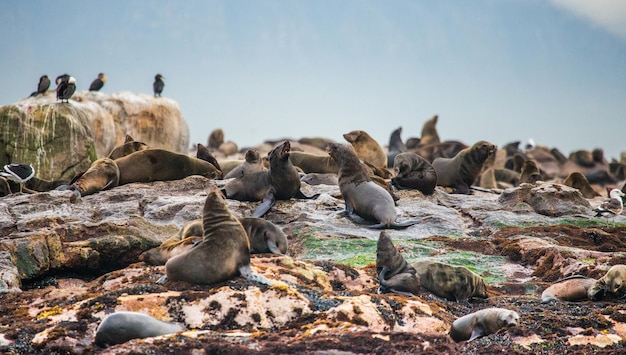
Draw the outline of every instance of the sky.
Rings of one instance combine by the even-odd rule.
[[[77,90],[85,90],[100,71],[109,78],[101,92],[112,93],[127,91],[151,94],[154,75],[160,72],[165,78],[164,96],[177,101],[190,130],[190,145],[205,143],[212,129],[223,128],[226,138],[244,148],[280,138],[323,137],[345,143],[342,134],[356,129],[365,130],[385,147],[393,130],[403,127],[402,138],[419,137],[423,123],[435,114],[440,115],[437,127],[441,140],[459,140],[469,145],[481,139],[500,145],[531,138],[538,144],[559,148],[566,155],[574,150],[604,148],[606,158],[617,158],[626,147],[626,0],[402,0],[170,1],[0,1],[0,105],[9,105],[34,92],[41,74],[53,78],[67,72],[77,79]]]

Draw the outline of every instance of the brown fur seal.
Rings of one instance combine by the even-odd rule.
[[[521,169],[519,184],[525,183],[534,184],[539,181],[542,181],[543,179],[539,170],[539,169],[534,161],[529,159],[524,162]]]
[[[592,168],[595,165],[594,158],[591,152],[586,150],[579,150],[572,152],[569,156],[569,160],[573,161],[576,164],[582,167]]]
[[[338,178],[336,173],[325,173],[327,174],[319,173],[308,173],[301,177],[301,182],[305,182],[309,185],[322,185],[320,184],[329,185],[338,185]]]
[[[357,155],[361,160],[366,161],[377,167],[386,168],[387,166],[387,156],[379,143],[370,136],[367,132],[360,130],[355,130],[348,133],[343,134],[344,139],[352,145]]]
[[[95,336],[95,344],[99,346],[109,346],[124,343],[132,339],[140,339],[175,333],[181,331],[185,330],[181,325],[177,324],[164,322],[145,314],[136,312],[119,311],[108,315],[104,318],[97,328]]]
[[[494,171],[495,178],[497,182],[509,184],[512,186],[516,186],[519,185],[520,174],[513,170],[505,168],[495,168]]]
[[[291,152],[289,158],[291,162],[294,166],[298,167],[305,173],[332,173],[336,174],[338,172],[338,168],[336,162],[328,155],[318,155],[309,153],[299,152]]]
[[[210,179],[218,179],[222,176],[220,171],[213,165],[203,160],[162,149],[148,149],[133,153],[119,159],[115,160],[120,172],[119,185],[122,185],[135,182],[144,182],[178,180],[193,175],[200,175]]]
[[[589,182],[583,174],[579,172],[571,172],[563,182],[564,186],[565,185],[579,190],[584,197],[590,199],[601,195],[592,188]]]
[[[379,278],[380,286],[377,293],[383,293],[392,292],[411,296],[418,294],[420,287],[420,281],[415,269],[409,264],[406,261],[399,251],[395,247],[386,231],[381,231],[377,244],[377,252],[376,267]]]
[[[335,143],[334,141],[326,138],[314,137],[303,137],[297,141],[298,143],[312,146],[322,151],[324,151],[329,143]]]
[[[420,191],[425,195],[431,195],[434,191],[437,181],[437,175],[435,170],[428,161],[415,153],[411,152],[404,152],[396,155],[394,159],[394,168],[395,176],[391,180],[392,185],[400,189],[416,189]]]
[[[197,146],[196,154],[196,158],[203,160],[209,163],[215,167],[215,168],[221,172],[222,172],[222,169],[216,158],[213,155],[207,147],[200,143],[198,143]],[[222,177],[225,173],[221,173]]]
[[[399,127],[391,133],[389,143],[387,155],[387,168],[393,168],[394,158],[399,154],[407,151],[408,150],[401,138],[402,128],[403,127]]]
[[[248,237],[241,223],[229,210],[223,195],[215,185],[210,187],[203,209],[203,239],[200,244],[186,252],[169,259],[165,265],[166,277],[161,279],[157,282],[163,284],[166,280],[175,281],[184,281],[196,284],[212,284],[230,279],[240,274],[246,278],[260,282],[269,283],[265,278],[260,275],[253,273],[250,267],[250,246]]]
[[[378,222],[378,224],[369,226],[367,228],[405,228],[416,223],[415,221],[402,223],[396,223],[397,216],[394,201],[390,194],[385,189],[373,182],[368,174],[365,170],[352,146],[341,144],[329,144],[327,149],[329,154],[337,163],[339,167],[338,177],[340,190],[345,202],[345,210],[340,215],[350,217],[355,214],[367,220]]]
[[[602,300],[606,298],[623,299],[626,295],[626,265],[619,264],[621,265],[615,265],[610,268],[604,276],[597,280],[589,290],[588,293],[588,297],[593,301]]]
[[[247,150],[244,157],[245,161],[240,165],[233,169],[227,174],[224,177],[224,179],[236,178],[256,172],[261,171],[265,169],[262,162],[259,151],[253,148]]]
[[[75,181],[70,184],[70,190],[73,191],[76,197],[86,196],[97,192],[115,187],[119,185],[120,175],[120,171],[115,161],[109,158],[102,158],[93,162],[89,169],[75,178]]]
[[[209,136],[207,142],[208,148],[212,150],[218,150],[221,144],[224,143],[224,132],[222,129],[218,128],[212,131]]]
[[[426,121],[423,125],[420,140],[420,145],[424,145],[435,144],[440,143],[440,140],[436,126],[438,119],[438,115],[434,115],[433,117]]]
[[[240,221],[249,238],[250,244],[250,250],[252,254],[261,253],[270,253],[282,255],[287,253],[288,245],[288,241],[286,236],[283,231],[271,222],[261,218],[247,217],[245,218],[241,218]]]
[[[226,157],[228,157],[237,154],[239,149],[236,143],[231,141],[227,141],[223,143],[222,143],[219,148],[218,150]]]
[[[274,205],[276,200],[287,200],[293,197],[306,199],[317,198],[319,194],[309,197],[303,194],[300,189],[301,185],[299,176],[295,168],[289,159],[290,151],[290,141],[286,141],[272,150],[269,154],[270,167],[269,169],[243,176],[232,181],[225,185],[222,191],[227,198],[242,201],[264,201],[254,211],[252,217],[262,217]]]
[[[233,159],[220,159],[219,161],[220,171],[221,169],[223,175],[225,175],[245,162],[245,160]]]
[[[203,229],[202,220],[200,219],[188,223],[179,230],[179,232],[161,243],[159,246],[146,251],[139,256],[139,260],[151,265],[164,265],[168,259],[185,252],[196,246],[202,241]]]
[[[455,266],[429,260],[423,260],[412,263],[412,265],[418,273],[422,287],[436,295],[451,301],[466,301],[473,297],[484,298],[488,298],[486,286],[482,278],[477,274],[462,266]]]
[[[480,337],[492,334],[503,328],[517,325],[520,318],[518,313],[511,310],[500,308],[487,308],[469,314],[459,318],[453,322],[449,334],[452,339],[456,342],[469,340],[470,341]]]
[[[489,142],[483,141],[479,141],[469,148],[464,149],[453,158],[437,158],[433,161],[432,165],[436,172],[437,176],[437,185],[447,187],[454,187],[453,193],[464,194],[469,194],[469,189],[481,172],[483,164],[490,154],[495,151],[495,146]]]
[[[588,299],[588,290],[595,284],[596,280],[592,278],[585,277],[581,275],[574,275],[558,281],[544,290],[541,295],[542,302],[546,303],[553,300],[570,301],[579,301]]]
[[[116,147],[109,153],[108,158],[114,160],[130,154],[137,151],[148,149],[148,145],[142,142],[136,141],[131,135],[126,135],[125,140],[123,144]]]

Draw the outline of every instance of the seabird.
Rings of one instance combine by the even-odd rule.
[[[47,91],[50,86],[50,80],[47,75],[44,75],[40,77],[37,90],[30,95],[32,97],[36,96],[39,94],[43,94]]]
[[[99,73],[97,78],[92,82],[89,88],[89,91],[99,91],[103,86],[106,83],[107,79],[106,75],[103,73]]]
[[[597,208],[592,210],[596,213],[595,217],[602,217],[607,218],[607,227],[608,225],[608,219],[616,216],[622,213],[623,209],[623,204],[622,197],[626,195],[625,193],[618,189],[612,189],[609,194],[609,198],[604,200]]]
[[[67,81],[70,77],[70,75],[68,74],[63,74],[56,77],[55,82],[58,88],[59,85],[63,82],[67,82]]]
[[[56,90],[57,90],[57,99],[60,99],[62,103],[64,99],[66,103],[69,102],[69,98],[72,96],[76,89],[76,81],[74,77],[68,76],[67,80],[62,79]]]
[[[154,95],[155,97],[159,96],[160,98],[161,94],[161,93],[164,87],[163,77],[161,74],[157,74],[155,77],[155,82],[154,80],[153,87]]]
[[[20,192],[22,192],[22,185],[33,177],[35,173],[34,169],[31,165],[19,163],[8,164],[3,166],[3,171],[0,171],[0,176],[2,176],[9,180],[13,181],[19,184],[20,188]]]

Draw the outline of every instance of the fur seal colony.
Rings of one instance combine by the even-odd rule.
[[[148,315],[136,312],[118,311],[105,317],[98,326],[95,335],[95,344],[103,347],[121,344],[133,339],[140,339],[175,333],[181,331],[185,330],[181,325],[162,321]]]
[[[449,334],[452,339],[457,342],[464,341],[470,341],[480,337],[495,333],[502,328],[516,326],[521,316],[516,312],[511,310],[500,308],[487,308],[469,314],[459,318],[453,322]]]

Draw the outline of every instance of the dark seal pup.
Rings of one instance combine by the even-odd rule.
[[[396,155],[393,164],[395,175],[391,180],[391,184],[397,188],[402,189],[416,189],[420,191],[425,195],[430,195],[433,193],[437,183],[437,175],[435,170],[429,162],[417,154],[412,152],[404,152]]]
[[[420,284],[427,290],[440,297],[445,298],[450,301],[466,301],[473,297],[484,298],[488,298],[486,286],[482,278],[477,274],[465,267],[461,266],[456,266],[429,260],[421,260],[412,264],[420,277]]]
[[[271,209],[274,205],[276,200],[288,200],[294,197],[305,199],[317,198],[319,194],[308,197],[300,190],[301,184],[299,176],[297,171],[289,159],[290,151],[290,145],[289,141],[285,141],[284,143],[276,147],[268,154],[269,158],[270,166],[268,170],[259,171],[236,179],[225,185],[222,191],[227,198],[242,201],[263,201],[254,211],[252,217],[261,217]]]
[[[386,231],[381,231],[377,244],[377,250],[376,267],[380,285],[377,293],[383,293],[392,292],[410,296],[417,295],[420,289],[420,280],[415,269],[409,264],[406,261],[399,251],[395,247]]]
[[[250,246],[247,234],[238,219],[231,213],[221,192],[216,186],[211,186],[204,204],[203,213],[203,238],[201,243],[187,252],[169,259],[165,264],[166,276],[156,282],[162,284],[167,280],[174,281],[183,281],[196,284],[212,284],[234,278],[239,274],[248,279],[267,284],[271,283],[265,278],[253,272],[250,267]]]
[[[164,322],[145,314],[136,312],[118,311],[105,317],[99,325],[96,331],[95,338],[95,344],[104,347],[124,343],[133,339],[140,339],[175,333],[181,331],[185,330],[182,326],[172,323]]]
[[[338,177],[340,190],[345,202],[345,210],[340,215],[350,217],[355,214],[367,220],[378,222],[378,224],[367,226],[369,228],[374,228],[378,229],[385,228],[405,228],[418,222],[415,221],[400,223],[396,222],[397,215],[396,214],[395,203],[391,195],[385,189],[373,182],[365,170],[352,146],[336,143],[332,143],[327,146],[327,151],[332,158],[336,161],[339,167]]]
[[[489,142],[483,141],[479,141],[472,146],[464,149],[452,158],[437,158],[431,163],[437,174],[437,185],[447,187],[454,187],[453,193],[462,194],[469,194],[469,189],[472,185],[482,170],[483,165],[485,161],[495,150],[495,146]]]
[[[459,318],[453,322],[449,335],[455,342],[466,341],[470,341],[480,337],[492,334],[503,328],[517,325],[520,318],[518,313],[511,310],[500,308],[487,308],[469,314]]]

